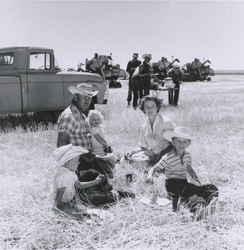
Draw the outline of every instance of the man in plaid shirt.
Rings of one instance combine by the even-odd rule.
[[[92,91],[92,86],[88,84],[80,84],[76,87],[71,85],[68,89],[70,93],[74,95],[71,105],[62,112],[59,117],[57,122],[58,130],[58,134],[57,147],[60,147],[64,145],[71,144],[75,146],[80,146],[90,151],[91,147],[90,129],[86,121],[86,117],[84,113],[89,107],[93,96],[97,95],[98,91]],[[92,168],[97,170],[102,173],[107,174],[112,178],[112,170],[108,166],[105,161],[95,158],[95,156],[90,153],[81,155],[80,162],[78,169],[78,176],[81,170],[87,170]]]

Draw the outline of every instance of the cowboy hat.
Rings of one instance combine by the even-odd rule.
[[[189,128],[188,127],[178,126],[176,127],[175,127],[174,131],[169,131],[169,130],[163,133],[163,137],[167,140],[171,142],[172,142],[172,138],[176,137],[184,139],[192,140],[193,138],[193,137]]]
[[[72,94],[74,95],[77,94],[85,96],[92,97],[96,96],[99,91],[94,90],[93,86],[90,84],[85,83],[81,83],[76,86],[72,86],[68,87],[68,91]]]
[[[152,55],[150,54],[143,54],[142,57],[144,59],[147,57],[151,59],[152,59]]]

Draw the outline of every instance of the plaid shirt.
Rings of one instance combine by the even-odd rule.
[[[147,64],[148,63],[142,62],[144,63],[140,65],[139,68],[139,74],[150,73],[154,72],[153,71],[151,65]],[[151,77],[150,75],[146,75],[142,76],[139,75],[140,81],[141,84],[150,85],[150,81]]]
[[[58,132],[67,132],[69,135],[70,139],[70,143],[75,146],[81,146],[89,150],[91,149],[91,144],[90,137],[87,135],[90,134],[90,130],[88,125],[85,119],[86,119],[85,115],[80,113],[76,107],[72,104],[62,112],[58,119],[57,125],[58,127]]]

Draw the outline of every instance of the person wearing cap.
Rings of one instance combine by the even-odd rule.
[[[172,66],[174,67],[170,69],[169,69],[167,73],[167,77],[168,77],[172,78],[174,85],[175,83],[175,88],[171,90],[168,91],[168,99],[169,105],[172,105],[176,107],[178,106],[179,95],[180,89],[180,85],[182,81],[183,77],[183,73],[181,70],[179,65],[177,64]]]
[[[160,170],[165,171],[166,179],[165,184],[168,195],[172,198],[173,202],[172,203],[173,211],[177,211],[178,205],[177,206],[179,197],[183,197],[187,202],[190,197],[195,195],[199,195],[198,184],[202,185],[192,167],[192,159],[190,153],[186,151],[191,142],[193,138],[191,131],[188,127],[181,126],[177,126],[173,131],[167,131],[163,133],[164,138],[172,143],[173,147],[171,151],[165,154],[161,159],[154,167],[149,170],[147,180],[146,178],[146,183],[153,184],[153,177],[156,172]],[[197,185],[187,182],[187,173],[191,178]]]
[[[128,62],[126,70],[129,74],[129,81],[128,88],[127,105],[128,103],[127,107],[130,107],[130,103],[132,99],[133,84],[132,80],[132,76],[136,69],[141,63],[140,59],[139,61],[138,58],[138,53],[134,53],[133,55],[133,59]]]
[[[57,122],[58,133],[57,144],[57,148],[68,144],[72,144],[74,146],[80,146],[90,151],[86,154],[82,154],[80,161],[80,164],[78,168],[78,175],[79,177],[82,170],[87,170],[93,168],[103,174],[108,175],[112,178],[113,176],[112,170],[104,160],[100,159],[96,159],[94,155],[90,153],[91,149],[91,140],[90,129],[86,119],[85,113],[89,108],[92,99],[98,92],[89,84],[83,83],[76,86],[71,86],[67,89],[73,96],[72,102],[60,115]]]

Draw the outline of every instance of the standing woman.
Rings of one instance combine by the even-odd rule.
[[[171,119],[167,117],[162,115],[160,111],[161,107],[161,101],[157,97],[148,95],[148,96],[143,97],[141,106],[141,110],[144,112],[147,117],[146,121],[141,128],[139,145],[140,149],[130,152],[129,155],[130,156],[143,150],[148,157],[149,155],[149,160],[150,161],[146,162],[147,166],[151,166],[159,161],[161,157],[172,149],[172,144],[163,137],[163,133],[168,130],[172,130],[173,131],[176,125]]]

